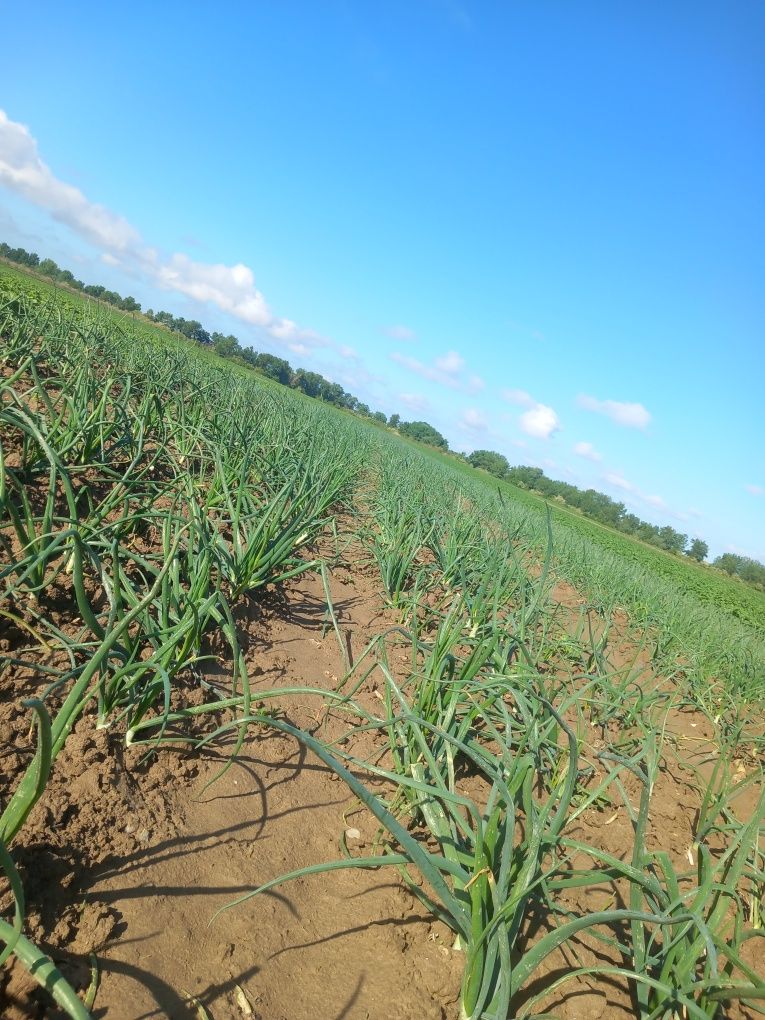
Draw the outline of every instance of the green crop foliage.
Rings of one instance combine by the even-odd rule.
[[[745,961],[745,948],[763,937],[765,797],[760,791],[749,817],[738,816],[741,790],[762,786],[761,704],[765,697],[765,598],[710,569],[658,551],[503,483],[495,483],[463,463],[264,379],[164,330],[0,268],[0,623],[16,633],[13,650],[0,658],[0,681],[20,666],[39,678],[39,692],[25,703],[36,724],[36,752],[0,813],[0,865],[14,905],[0,925],[0,963],[14,955],[72,1018],[88,1017],[89,1008],[24,932],[25,901],[14,848],[73,728],[85,713],[147,751],[223,741],[235,757],[251,729],[272,728],[296,738],[340,777],[381,826],[376,851],[274,877],[239,900],[239,904],[293,877],[345,868],[394,868],[416,896],[453,931],[464,960],[460,1007],[465,1020],[529,1016],[556,984],[533,996],[530,989],[545,959],[585,937],[607,947],[614,963],[570,970],[563,980],[604,975],[629,984],[642,1020],[685,1016],[713,1020],[728,1001],[763,1002],[765,982]],[[348,671],[331,692],[305,679],[257,695],[269,708],[254,708],[238,616],[264,590],[308,570],[321,571],[331,621]],[[680,870],[666,849],[647,846],[653,796],[671,750],[666,728],[670,712],[690,706],[707,714],[719,754],[712,777],[684,762],[700,793],[690,869]],[[385,631],[352,663],[332,606],[328,569],[319,552],[340,511],[349,519],[400,625]],[[286,699],[317,694],[349,721],[343,738],[331,743],[293,727],[278,712]],[[628,812],[633,843],[621,858],[573,834],[573,825],[603,806]],[[565,896],[607,882],[625,905],[577,914]],[[617,608],[629,621],[635,643],[634,659],[615,666],[610,644]],[[583,603],[567,617],[550,593],[560,579],[577,588]],[[386,754],[363,760],[354,753],[354,736],[372,730]],[[744,780],[731,778],[728,761],[746,750],[750,771]],[[67,627],[52,610],[53,592],[70,594]],[[203,692],[189,707],[176,707],[185,687]],[[406,650],[408,670],[393,669],[393,647]],[[552,923],[534,935],[531,920],[541,914]],[[377,698],[360,697],[369,681]]]

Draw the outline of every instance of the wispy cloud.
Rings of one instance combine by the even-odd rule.
[[[755,484],[747,484],[745,487],[746,491],[753,495],[758,496],[765,495],[765,487]]]
[[[655,494],[647,494],[642,497],[646,503],[660,509],[666,509],[667,507],[666,501],[660,496]]]
[[[475,408],[468,408],[463,413],[459,423],[462,427],[471,431],[486,431],[490,426],[484,414],[479,410]]]
[[[631,493],[636,491],[635,486],[620,474],[616,472],[608,472],[603,475],[604,480],[611,485]]]
[[[465,360],[456,351],[449,351],[443,356],[435,359],[435,365],[441,371],[450,375],[458,375],[465,366]]]
[[[411,342],[415,340],[417,335],[414,329],[402,324],[394,324],[384,328],[383,331],[387,336],[394,340],[402,342]]]
[[[640,488],[619,472],[609,471],[602,474],[602,479],[613,488],[617,488],[628,494],[631,498],[627,501],[633,504],[640,503],[661,511],[676,520],[682,522],[687,522],[691,516],[699,516],[699,512],[694,513],[675,510],[670,507],[662,496],[643,492]]]
[[[588,395],[582,394],[577,397],[577,403],[581,408],[604,415],[621,426],[641,429],[645,429],[651,421],[651,415],[645,407],[639,403],[620,402],[612,400],[600,400]]]
[[[454,390],[471,393],[477,392],[485,386],[482,379],[475,375],[471,375],[465,380],[462,374],[466,362],[457,352],[451,351],[442,356],[435,359],[433,363],[427,363],[395,351],[390,354],[390,359],[405,368],[424,378]]]
[[[415,393],[400,393],[399,398],[400,402],[411,410],[422,412],[429,410],[430,406],[429,402],[423,395]]]
[[[519,406],[532,406],[536,403],[529,393],[520,389],[503,389],[500,394],[504,400]]]
[[[602,461],[602,456],[590,442],[582,441],[575,444],[573,448],[574,453],[579,456],[594,462],[598,462]]]
[[[12,120],[0,109],[0,184],[49,213],[53,219],[65,225],[102,251],[102,259],[110,264],[144,276],[163,289],[185,295],[195,301],[214,305],[242,322],[264,329],[276,340],[299,352],[318,347],[331,346],[331,342],[309,329],[302,328],[291,320],[275,316],[255,284],[253,271],[244,264],[227,265],[198,262],[179,252],[163,259],[156,250],[144,242],[139,231],[122,216],[87,198],[80,189],[57,178],[40,156],[37,142],[27,126]]]

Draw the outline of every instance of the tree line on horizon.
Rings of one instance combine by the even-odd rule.
[[[318,373],[292,367],[287,360],[267,352],[257,352],[251,347],[241,345],[237,337],[207,330],[198,320],[176,316],[166,311],[142,310],[141,303],[131,296],[125,297],[101,285],[86,284],[75,277],[71,271],[61,268],[50,258],[41,259],[38,254],[0,242],[0,256],[88,296],[131,314],[139,313],[154,323],[214,350],[218,354],[243,366],[254,369],[267,378],[300,391],[307,395],[371,418],[381,424],[388,425],[387,416],[381,412],[374,412],[340,385],[325,378]]]
[[[642,520],[636,515],[628,511],[624,504],[592,488],[584,490],[569,483],[548,478],[541,468],[530,466],[511,466],[504,455],[488,450],[475,450],[465,458],[473,466],[520,487],[565,504],[591,519],[669,552],[685,555],[702,563],[708,557],[708,543],[697,537],[692,539],[668,525],[661,527]],[[729,552],[713,559],[713,566],[765,592],[765,566],[752,558]]]
[[[642,520],[627,510],[625,505],[594,489],[583,490],[569,483],[549,478],[540,468],[521,465],[511,466],[504,455],[490,450],[476,450],[467,455],[450,450],[447,439],[426,421],[402,421],[399,413],[388,417],[382,412],[375,412],[339,384],[326,379],[321,374],[300,368],[294,370],[286,359],[242,345],[234,335],[208,331],[198,320],[189,320],[165,311],[142,310],[140,303],[131,296],[125,297],[100,285],[87,285],[49,258],[0,242],[1,257],[131,314],[139,313],[153,322],[214,350],[220,356],[256,371],[268,379],[387,426],[407,437],[453,455],[474,467],[517,486],[565,504],[591,519],[672,553],[683,554],[701,563],[708,557],[708,543],[697,537],[692,539],[668,525],[661,527]],[[712,565],[765,592],[765,566],[752,558],[726,552],[714,560]]]
[[[539,493],[582,512],[587,517],[669,552],[683,553],[700,562],[706,559],[708,552],[708,544],[699,538],[694,538],[690,545],[688,535],[682,533],[668,525],[661,527],[642,520],[636,515],[627,511],[625,504],[591,488],[583,490],[570,483],[551,479],[540,468],[531,466],[511,466],[503,455],[487,450],[476,450],[466,458],[474,466],[506,480],[519,487]]]

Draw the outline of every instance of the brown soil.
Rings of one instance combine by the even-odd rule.
[[[101,973],[94,1016],[128,1020],[165,1016],[198,1020],[200,1003],[214,1020],[252,1016],[272,1019],[456,1017],[462,961],[449,930],[429,916],[390,870],[344,871],[302,878],[214,917],[215,911],[279,873],[340,857],[343,830],[358,830],[347,841],[351,853],[370,852],[377,825],[329,770],[287,737],[255,729],[237,763],[206,789],[227,759],[224,753],[198,758],[166,751],[146,764],[138,750],[122,751],[122,734],[94,730],[92,718],[83,718],[57,760],[53,777],[15,844],[29,903],[27,929],[81,989],[90,982],[90,953],[96,953]],[[332,628],[323,636],[325,604],[321,578],[307,574],[249,615],[249,664],[263,688],[294,684],[333,688],[343,671],[341,652]],[[352,582],[333,578],[334,609],[356,655],[379,630],[389,625],[372,582],[355,573]],[[45,995],[17,965],[5,973],[0,999],[6,1020],[56,1015]],[[340,733],[349,722],[323,718],[320,699],[302,696],[281,700],[285,716],[298,727]],[[8,733],[20,738],[26,724],[5,690]],[[7,789],[27,753],[0,757]]]
[[[57,760],[51,782],[14,845],[28,899],[27,933],[46,949],[80,990],[89,986],[93,953],[101,973],[93,1016],[118,1020],[158,1017],[200,1020],[202,1007],[213,1020],[251,1016],[265,1020],[454,1020],[464,956],[453,948],[453,933],[431,918],[391,869],[341,871],[301,878],[214,916],[215,912],[279,873],[340,857],[343,832],[352,853],[372,852],[377,824],[324,765],[285,736],[254,727],[237,763],[210,785],[226,760],[226,747],[199,756],[166,751],[148,761],[139,749],[123,750],[123,733],[95,729],[93,717],[83,717]],[[343,657],[333,629],[324,627],[326,606],[321,578],[308,573],[240,613],[239,621],[255,686],[263,691],[292,684],[332,689],[343,672]],[[700,793],[687,766],[692,760],[708,776],[715,756],[712,730],[702,715],[676,710],[666,728],[676,764],[663,771],[652,802],[650,844],[667,849],[679,864],[688,856]],[[356,658],[372,638],[398,621],[382,607],[374,570],[339,568],[331,576],[331,592],[340,626]],[[30,694],[36,681],[21,669],[0,696],[0,789],[4,801],[33,747],[20,698]],[[571,982],[543,1006],[565,1019],[634,1017],[632,998],[622,981]],[[624,858],[632,844],[632,828],[624,804],[586,810],[567,834]],[[19,966],[10,966],[0,976],[0,1011],[7,1020],[58,1016],[47,997]],[[535,994],[575,966],[620,962],[591,939],[585,937],[548,959],[528,993]],[[337,737],[349,722],[325,711],[318,696],[283,696],[279,706],[292,724]],[[630,638],[627,619],[613,619],[610,649],[615,667],[645,672],[649,663],[644,649]],[[619,889],[604,887],[567,897],[577,912],[618,904]],[[553,593],[564,619],[573,619],[582,606],[578,594],[558,584]],[[526,933],[529,940],[548,926],[549,918],[535,917]],[[5,650],[30,638],[6,628]],[[358,754],[371,753],[375,739],[367,735],[353,746]],[[635,804],[640,791],[628,777],[624,786]],[[747,1011],[733,1009],[729,1017],[748,1017]]]

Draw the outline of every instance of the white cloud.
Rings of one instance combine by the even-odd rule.
[[[605,415],[618,424],[627,427],[645,429],[651,421],[651,415],[641,403],[623,403],[611,400],[599,400],[591,396],[582,394],[577,399],[578,406],[591,411]]]
[[[422,395],[414,393],[401,393],[398,398],[405,406],[415,411],[424,412],[428,410],[430,405],[427,399]]]
[[[603,475],[605,481],[614,486],[628,492],[635,492],[635,486],[621,475],[616,472],[608,472]]]
[[[416,340],[416,332],[409,327],[402,324],[396,324],[384,328],[383,332],[392,339],[404,342],[410,342]]]
[[[765,492],[765,487],[755,484],[747,484],[745,487],[748,492],[753,495],[758,496],[762,496]]]
[[[103,206],[90,202],[78,188],[58,180],[40,157],[36,140],[25,125],[10,120],[5,112],[0,108],[0,183],[34,204],[48,211],[54,219],[72,228],[94,244],[117,250],[124,250],[140,241],[139,233],[123,218],[111,212]]]
[[[120,266],[127,272],[140,272],[163,289],[182,294],[200,303],[212,304],[243,322],[264,329],[274,338],[300,353],[309,348],[330,346],[330,342],[311,330],[301,328],[291,320],[274,316],[261,292],[256,288],[253,271],[241,262],[231,266],[196,262],[180,252],[162,260],[156,250],[145,244],[139,232],[123,217],[90,200],[77,188],[58,179],[40,157],[36,140],[25,125],[12,121],[0,108],[0,184],[49,213],[53,218],[69,227],[90,243],[103,250],[100,257],[106,264]]]
[[[525,406],[529,407],[534,405],[535,401],[528,392],[520,389],[503,389],[501,395],[507,401],[520,406]]]
[[[475,408],[469,408],[464,411],[460,421],[461,426],[472,431],[485,431],[488,427],[488,421],[482,412]]]
[[[654,495],[648,494],[642,497],[646,503],[661,509],[666,509],[666,501],[661,496],[653,494]],[[679,514],[676,516],[685,516]]]
[[[502,389],[501,394],[503,399],[516,405],[528,408],[518,419],[521,430],[527,434],[535,437],[547,439],[555,432],[561,430],[560,422],[557,414],[552,408],[537,401],[524,389]]]
[[[602,460],[602,456],[595,448],[591,442],[582,441],[575,444],[573,448],[574,452],[579,456],[590,460],[594,462],[599,462]]]
[[[471,393],[479,392],[485,385],[481,378],[475,375],[470,376],[466,381],[462,379],[460,373],[465,364],[464,359],[456,352],[449,352],[445,355],[435,359],[434,363],[430,364],[395,351],[390,354],[390,359],[405,368],[426,379],[454,390]]]
[[[389,355],[391,360],[426,379],[433,381],[440,382],[455,389],[458,388],[456,381],[444,376],[444,374],[432,366],[426,364],[414,358],[401,354],[398,352],[394,352]]]
[[[646,493],[618,472],[612,471],[603,474],[602,479],[613,487],[618,488],[629,494],[631,498],[626,501],[633,506],[639,503],[659,510],[664,514],[680,522],[688,522],[693,512],[678,511],[669,507],[665,499],[659,495]],[[696,516],[700,515],[697,510]]]
[[[174,254],[166,264],[156,264],[154,275],[159,285],[165,289],[182,293],[201,303],[212,303],[239,319],[252,325],[270,328],[273,335],[286,341],[297,340],[299,331],[295,323],[287,319],[275,320],[272,315],[262,294],[255,286],[253,272],[242,263],[231,266],[199,263],[182,254]]]
[[[449,351],[447,354],[435,360],[435,366],[443,372],[454,375],[460,372],[465,367],[465,361],[456,351]]]
[[[519,417],[519,423],[522,431],[531,436],[547,439],[556,431],[561,428],[557,414],[551,407],[541,404],[536,404]]]
[[[524,440],[518,439],[512,439],[511,444],[516,447],[521,449],[525,449],[528,447],[528,443]]]

